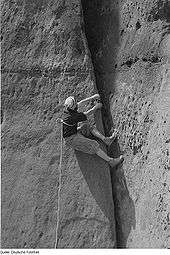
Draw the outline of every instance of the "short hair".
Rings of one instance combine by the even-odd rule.
[[[66,108],[73,109],[75,108],[76,102],[75,98],[73,96],[69,96],[65,101],[64,105]]]

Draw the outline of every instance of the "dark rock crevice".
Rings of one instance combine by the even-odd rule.
[[[105,1],[86,1],[82,0],[82,4],[85,27],[84,28],[90,52],[93,65],[96,82],[97,89],[101,97],[102,105],[103,103],[102,115],[105,134],[109,135],[113,125],[110,110],[110,105],[109,101],[110,97],[114,91],[115,70],[113,68],[116,64],[116,59],[117,49],[119,41],[119,19],[118,4],[116,9],[111,9],[109,5],[106,5]],[[110,39],[110,45],[112,42],[112,47],[108,47],[106,37],[113,36]],[[109,79],[106,83],[106,74]],[[105,45],[104,47],[101,45]]]

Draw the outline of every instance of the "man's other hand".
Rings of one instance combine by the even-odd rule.
[[[96,109],[100,109],[102,107],[102,103],[97,103],[95,106]]]

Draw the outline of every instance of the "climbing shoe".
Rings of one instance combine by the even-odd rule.
[[[108,162],[111,167],[114,167],[122,163],[124,160],[123,156],[122,155],[118,158],[114,158],[112,159]]]

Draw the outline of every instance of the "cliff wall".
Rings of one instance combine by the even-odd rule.
[[[169,118],[170,99],[169,88],[169,59],[170,53],[169,42],[169,2],[164,0],[145,1],[133,0],[105,0],[45,1],[8,1],[2,2],[2,108],[1,112],[2,142],[2,248],[54,248],[56,236],[57,210],[59,179],[60,137],[60,126],[55,120],[62,115],[62,104],[65,98],[72,93],[79,100],[97,91],[100,93],[103,106],[102,111],[97,112],[95,118],[98,128],[108,136],[115,127],[118,131],[118,137],[109,150],[109,154],[115,157],[122,153],[125,158],[123,165],[117,169],[109,169],[106,163],[97,157],[74,152],[64,146],[62,173],[62,187],[60,201],[60,212],[58,248],[168,248],[168,242],[169,146]]]
[[[169,115],[170,103],[170,86],[169,70],[170,48],[170,14],[169,1],[158,0],[150,1],[133,0],[113,1],[99,1],[83,1],[85,25],[89,48],[91,52],[96,79],[97,87],[101,95],[104,106],[102,110],[102,117],[106,135],[112,132],[113,127],[118,130],[118,138],[109,150],[110,155],[117,156],[121,153],[124,153],[125,160],[121,169],[115,172],[111,171],[115,207],[117,246],[121,248],[164,248],[169,246],[168,233],[169,210],[168,206],[169,192],[169,141],[170,119]]]

